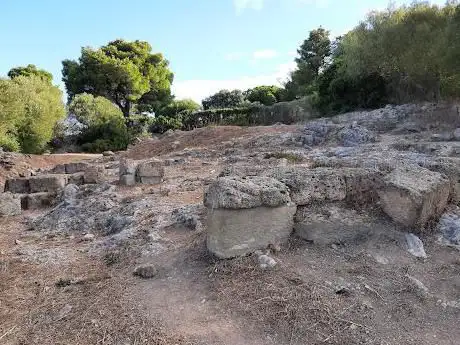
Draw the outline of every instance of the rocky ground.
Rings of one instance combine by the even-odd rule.
[[[460,311],[460,214],[457,191],[460,171],[460,117],[456,106],[430,105],[407,105],[313,121],[305,125],[243,128],[237,127],[210,127],[187,132],[173,132],[138,144],[127,151],[101,157],[15,157],[4,179],[26,174],[30,168],[39,178],[55,165],[85,158],[92,168],[81,172],[67,166],[54,168],[59,189],[52,193],[32,178],[36,191],[47,194],[47,204],[36,203],[16,215],[0,217],[0,344],[229,344],[458,344]],[[163,175],[162,183],[125,185],[131,170],[130,162],[156,158],[149,171]],[[15,211],[19,196],[3,210]],[[224,229],[239,236],[226,238],[220,231]],[[21,200],[39,200],[21,192]],[[142,181],[137,169],[132,181]]]

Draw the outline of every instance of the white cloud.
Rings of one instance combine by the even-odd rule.
[[[237,13],[241,13],[243,10],[247,9],[260,10],[262,9],[264,4],[264,0],[233,0]]]
[[[260,59],[269,59],[273,58],[277,56],[277,52],[275,50],[269,49],[265,49],[267,50],[262,50],[253,52],[252,56],[254,57],[252,58],[257,60]]]
[[[223,89],[236,89],[245,90],[260,85],[280,85],[285,81],[289,74],[296,66],[294,62],[279,65],[277,69],[273,73],[269,74],[250,77],[245,76],[240,78],[225,80],[194,80],[178,81],[173,84],[173,91],[177,99],[190,98],[198,102],[207,97]]]

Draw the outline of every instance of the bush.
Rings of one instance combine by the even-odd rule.
[[[113,151],[124,150],[128,145],[130,141],[128,130],[123,118],[114,118],[108,121],[108,122],[88,127],[83,130],[78,139],[78,143],[81,145],[83,150],[89,152],[98,153],[109,150]]]
[[[151,120],[151,125],[150,123],[149,131],[152,133],[163,133],[171,129],[171,130],[175,130],[180,129],[184,126],[180,118],[174,118],[162,116],[159,116]]]
[[[11,152],[16,152],[20,150],[20,145],[16,138],[12,136],[6,135],[0,135],[0,149],[1,147],[4,151]]]
[[[65,108],[62,99],[62,92],[56,87],[52,85],[48,81],[35,76],[26,77],[22,76],[18,76],[11,80],[0,80],[0,131],[1,145],[7,149],[16,151],[20,150],[25,153],[42,153],[46,148],[53,135],[53,131],[56,123],[65,116]]]

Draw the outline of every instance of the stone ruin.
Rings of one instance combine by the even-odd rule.
[[[103,165],[84,162],[78,162],[58,165],[48,171],[35,176],[11,178],[5,181],[4,193],[0,193],[0,216],[12,216],[20,214],[22,210],[36,210],[51,207],[61,200],[66,186],[71,185],[78,186],[92,184],[101,184],[107,180],[108,173]],[[164,174],[164,162],[154,159],[138,161],[124,160],[119,164],[119,183],[122,185],[133,185],[137,183],[146,184],[158,184],[162,182]]]
[[[393,143],[381,145],[380,136],[390,131],[418,134],[422,130],[416,116],[407,115],[408,110],[402,106],[365,113],[351,113],[348,120],[353,120],[351,125],[343,115],[333,119],[316,120],[307,124],[300,134],[282,133],[283,144],[301,147],[303,162],[293,164],[282,157],[277,164],[260,165],[255,153],[235,149],[229,152],[229,157],[213,157],[226,163],[217,178],[210,179],[204,195],[204,205],[207,209],[206,224],[208,251],[220,258],[230,258],[244,255],[286,242],[293,235],[314,243],[327,244],[345,242],[367,234],[389,222],[404,233],[422,234],[437,231],[453,246],[460,246],[460,210],[451,206],[460,200],[460,159],[456,158],[454,149],[448,156],[400,149]],[[0,216],[12,216],[20,214],[22,210],[31,210],[52,206],[73,190],[69,185],[100,184],[107,180],[107,171],[102,164],[71,163],[57,166],[43,174],[26,178],[13,178],[6,181],[4,193],[0,193]],[[138,184],[156,185],[164,182],[165,166],[176,164],[172,158],[162,161],[157,159],[133,160],[123,158],[110,166],[117,169],[116,185],[131,186]],[[95,224],[111,233],[133,222],[134,209],[113,224],[98,224],[98,214],[104,213],[104,219],[115,218],[120,209],[112,205],[110,200],[93,199],[91,204],[94,211],[88,219],[88,228]],[[80,209],[86,212],[88,202],[82,195],[75,205],[67,204],[50,214],[54,220],[63,219],[63,214]],[[197,216],[185,210],[177,216],[187,229],[196,229]],[[81,216],[75,216],[70,223],[63,223],[62,228],[79,227]],[[270,151],[277,142],[275,137],[269,137]],[[420,147],[427,143],[416,138],[412,140]],[[411,111],[415,114],[428,110],[414,107]],[[438,227],[433,227],[433,221],[440,220]],[[260,150],[260,145],[253,145],[255,150]],[[43,218],[44,227],[48,226],[47,220]],[[451,142],[456,136],[448,136]]]

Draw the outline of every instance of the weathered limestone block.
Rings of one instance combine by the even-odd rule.
[[[68,177],[68,182],[69,184],[82,185],[84,184],[84,178],[85,172],[76,172],[78,173],[70,174]]]
[[[446,207],[449,197],[451,184],[449,180],[445,175],[416,166],[407,166],[398,168],[384,178],[384,186],[378,191],[383,210],[395,221],[409,227],[414,227],[423,230],[428,221],[441,215]]]
[[[21,201],[20,197],[9,192],[4,192],[6,193],[0,193],[0,217],[9,216],[13,216],[21,214],[22,210],[21,209]]]
[[[209,251],[220,258],[230,258],[245,255],[259,249],[265,248],[271,244],[278,244],[287,240],[293,229],[293,217],[296,211],[296,206],[290,200],[288,189],[285,185],[274,179],[261,177],[223,177],[217,179],[209,188],[205,194],[204,204],[208,207],[207,228],[207,246]]]
[[[23,178],[12,178],[7,180],[6,179],[4,191],[6,192],[17,193],[29,193],[30,191],[29,179]]]
[[[83,177],[85,185],[86,184],[96,184],[104,182],[105,173],[105,169],[101,166],[92,165],[88,166],[87,166],[84,172],[84,177]]]
[[[319,206],[302,206],[298,208],[295,217],[295,234],[301,238],[319,245],[326,245],[334,243],[341,243],[351,241],[370,231],[373,226],[372,221],[367,215],[358,213],[356,210],[343,207],[339,205],[327,203]]]
[[[52,206],[56,199],[56,195],[57,194],[53,193],[39,192],[41,193],[35,193],[29,194],[26,196],[22,206],[24,207],[22,208],[29,210],[33,210],[45,208]]]
[[[68,174],[73,174],[79,172],[84,172],[89,166],[89,164],[84,162],[75,162],[73,163],[69,163],[65,164],[65,173]]]
[[[48,175],[42,175],[29,178],[30,189],[30,193],[47,192],[57,192],[63,189],[67,183],[67,176],[60,174],[52,174]]]
[[[204,202],[205,206],[212,209],[220,208],[231,209],[245,209],[263,206],[274,207],[287,204],[291,201],[289,194],[289,190],[286,185],[272,178],[249,176],[247,177],[222,177],[217,179],[208,189],[205,193]]]
[[[366,203],[378,200],[377,190],[381,188],[383,184],[383,180],[384,176],[382,172],[373,169],[351,168],[339,168],[341,169],[336,169],[339,174],[344,177],[346,185],[346,200],[351,202]]]
[[[61,164],[54,166],[49,172],[53,174],[64,174],[66,173],[66,169],[65,164]]]
[[[306,167],[279,167],[265,172],[264,175],[274,178],[282,182],[290,188],[290,194],[293,202],[298,205],[306,205],[316,201],[340,201],[345,199],[347,194],[347,189],[345,177],[341,174],[340,170],[329,168],[319,168],[309,169]]]
[[[162,161],[156,159],[152,159],[147,161],[141,162],[137,167],[136,174],[136,178],[137,182],[144,184],[157,184],[161,183],[164,175],[164,166]]]
[[[136,176],[137,162],[134,161],[129,159],[123,159],[120,161],[119,168],[119,182],[121,185],[130,186],[135,185],[136,181]]]

